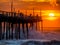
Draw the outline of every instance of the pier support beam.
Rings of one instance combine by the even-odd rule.
[[[38,30],[37,27],[38,29],[37,25],[37,21],[36,24],[36,31]]]
[[[25,36],[24,25],[24,23],[22,23],[22,27],[24,36]]]
[[[18,25],[18,36],[20,40],[20,22]]]
[[[28,23],[26,23],[27,34],[27,40],[29,38],[28,35],[29,36],[28,32],[29,34],[28,27]]]
[[[8,40],[8,32],[9,34],[8,29],[7,27],[8,23],[5,22],[5,26],[6,34],[6,40]]]
[[[17,26],[16,35],[17,39],[20,39],[20,23],[18,23]]]
[[[17,22],[15,25],[15,39],[19,39],[18,38],[17,32],[18,34],[17,27]]]
[[[3,30],[2,35],[2,39],[6,39],[6,33],[5,26],[5,22],[3,22],[4,29],[2,26],[3,29],[2,32]]]
[[[41,31],[44,32],[43,29],[43,21],[41,21]]]
[[[30,28],[31,26],[33,30],[33,23],[34,22],[30,23]]]
[[[13,39],[13,22],[11,25],[12,30],[11,31],[12,35],[11,33],[11,39]]]
[[[40,22],[38,22],[38,27],[40,32]]]
[[[0,41],[2,38],[2,23],[0,21]]]
[[[11,31],[10,25],[11,25],[9,21],[9,40],[10,38],[10,29]]]

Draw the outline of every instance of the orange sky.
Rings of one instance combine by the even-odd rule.
[[[42,7],[43,10],[46,9],[57,9],[57,7],[53,7],[56,5],[56,0],[47,0],[47,2],[48,3],[42,3],[40,2],[45,2],[46,0],[13,0],[14,3],[13,6],[16,10],[25,9],[33,9],[33,8],[37,10],[38,9],[39,11]],[[11,8],[10,4],[11,5],[10,1],[11,3],[11,0],[0,0],[0,10],[10,11],[10,6]],[[60,19],[58,19],[54,21],[50,20],[45,20],[44,18],[44,27],[48,27],[48,26],[52,27],[50,26],[55,27],[60,27],[60,25],[59,22],[60,24],[59,20]],[[22,1],[23,1],[23,2],[22,3]],[[34,2],[31,2],[32,1]],[[48,7],[49,8],[47,8],[47,7]]]
[[[50,5],[52,3],[52,4],[55,4],[56,0],[48,0],[46,1],[46,0],[13,0],[14,4],[13,4],[14,6],[13,6],[15,9],[21,9],[22,8],[22,9],[26,9],[29,8],[30,9],[31,8],[32,9],[32,8],[36,8],[39,9],[40,6],[41,5],[42,8],[44,6],[46,5],[47,6],[47,5]],[[11,2],[11,0],[0,0],[0,10],[6,10],[6,11],[9,10],[10,11],[10,5],[12,4],[10,2]],[[41,3],[40,2],[50,2],[50,4],[47,3],[47,5],[44,3],[41,5]],[[22,3],[21,1],[23,1]],[[30,2],[33,1],[33,2]],[[45,5],[44,4],[45,4]]]

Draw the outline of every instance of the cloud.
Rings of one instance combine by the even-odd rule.
[[[43,4],[40,2],[33,2],[36,1],[40,1],[38,0],[13,0],[15,10],[16,9],[29,9],[27,8],[32,9],[34,8],[39,9],[41,7],[42,7],[49,5],[50,7],[50,4],[48,3],[43,3]],[[0,3],[0,9],[3,10],[10,10],[11,5],[10,1],[11,3],[11,0],[1,0]],[[33,1],[31,2],[25,2],[27,1]],[[22,1],[23,1],[23,2],[22,3]],[[46,5],[46,4],[47,4],[48,5]]]

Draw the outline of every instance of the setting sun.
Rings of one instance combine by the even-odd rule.
[[[49,13],[49,17],[54,17],[56,15],[53,13]]]
[[[49,13],[47,19],[50,20],[56,20],[55,14],[53,13]]]

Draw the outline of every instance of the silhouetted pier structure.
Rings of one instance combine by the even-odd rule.
[[[28,39],[29,37],[29,33],[28,35],[29,31],[28,28],[29,30],[28,25],[28,24],[32,25],[33,28],[33,23],[36,23],[41,21],[42,23],[42,19],[41,16],[36,15],[38,16],[32,16],[31,14],[28,16],[26,16],[22,13],[10,12],[0,11],[0,40],[5,39],[5,40],[9,39],[7,40],[14,39],[21,39],[21,29],[20,28],[22,23],[22,31],[24,35],[22,35],[26,38],[24,39]],[[26,30],[24,29],[24,25],[26,25]],[[37,27],[36,26],[36,28],[37,28]]]

